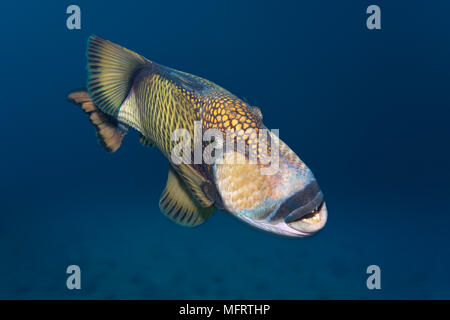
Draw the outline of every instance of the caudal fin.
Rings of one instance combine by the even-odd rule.
[[[79,89],[71,92],[67,97],[69,101],[79,106],[89,115],[89,119],[96,129],[97,137],[100,144],[107,152],[115,152],[120,146],[124,137],[127,132],[127,127],[119,122],[114,118],[106,114],[99,110],[92,100],[88,92],[84,89]]]
[[[96,36],[91,36],[88,41],[88,47],[87,51],[89,78],[88,79],[88,89],[93,101],[101,111],[116,118],[119,112],[119,109],[129,92],[133,76],[136,70],[142,65],[149,62],[148,60],[134,52],[111,42]]]

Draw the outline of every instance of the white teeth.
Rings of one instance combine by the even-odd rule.
[[[312,217],[308,218],[302,218],[301,221],[307,223],[312,224],[316,224],[316,223],[320,222],[320,214],[318,210]],[[314,211],[310,212],[312,213],[316,212]]]

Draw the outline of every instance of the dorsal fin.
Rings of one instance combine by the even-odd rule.
[[[215,209],[213,206],[206,208],[199,204],[191,195],[186,185],[170,165],[167,183],[165,188],[160,198],[159,206],[162,212],[173,221],[184,226],[197,226],[205,221],[214,213]]]
[[[136,53],[121,46],[96,36],[89,37],[87,53],[89,77],[88,78],[88,88],[93,100],[100,110],[116,118],[118,116],[120,107],[129,93],[135,72],[142,66],[151,62]]]
[[[128,130],[127,126],[122,124],[112,117],[99,110],[92,100],[88,92],[84,89],[77,89],[68,94],[68,100],[74,104],[78,105],[89,115],[89,119],[96,129],[97,137],[100,144],[107,152],[115,152],[121,145],[122,141]]]

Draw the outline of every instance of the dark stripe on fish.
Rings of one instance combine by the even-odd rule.
[[[270,221],[275,221],[281,219],[285,219],[286,222],[291,222],[299,219],[304,216],[313,212],[317,208],[321,206],[323,201],[323,195],[318,184],[316,180],[312,180],[306,187],[300,190],[284,201],[275,214],[270,217]]]

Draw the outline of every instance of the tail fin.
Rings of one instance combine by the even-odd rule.
[[[101,146],[108,152],[115,152],[120,146],[124,137],[127,132],[127,127],[118,122],[115,118],[106,114],[99,110],[92,100],[88,92],[84,89],[71,91],[68,96],[68,100],[73,103],[80,106],[89,116],[91,122],[94,126],[96,130],[98,140]]]
[[[88,41],[88,47],[87,51],[89,78],[88,79],[88,89],[95,104],[102,111],[116,118],[121,105],[127,96],[131,86],[133,75],[138,67],[150,61],[143,57],[125,48],[96,36],[91,36]]]

